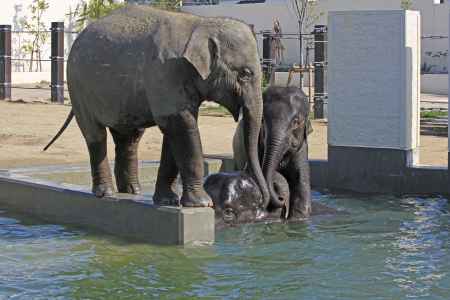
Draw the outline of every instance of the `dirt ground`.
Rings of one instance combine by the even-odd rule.
[[[33,166],[39,165],[72,164],[87,163],[89,159],[86,147],[77,124],[73,121],[65,132],[55,144],[47,151],[43,153],[42,149],[60,127],[70,111],[70,106],[53,104],[47,104],[40,102],[31,103],[0,101],[0,169]],[[231,117],[221,117],[201,116],[199,122],[204,152],[206,154],[232,154],[232,138],[236,124]],[[420,163],[426,165],[447,165],[447,137],[421,136]],[[327,159],[327,124],[322,121],[313,121],[314,131],[309,141],[310,159]],[[141,142],[139,152],[139,158],[143,160],[159,160],[162,142],[162,137],[158,128],[150,128],[146,132]],[[109,159],[114,159],[114,148],[110,135],[108,141],[108,149]]]

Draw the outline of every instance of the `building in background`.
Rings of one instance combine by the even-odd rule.
[[[211,5],[207,0],[186,0],[181,10],[204,16],[227,16],[240,19],[254,26],[256,31],[271,30],[274,19],[279,20],[284,33],[298,33],[297,20],[293,8],[293,0],[222,0],[217,4]],[[412,0],[411,9],[420,11],[422,18],[422,67],[423,73],[447,73],[448,37],[448,27],[449,5],[447,1],[441,0]],[[401,9],[401,0],[313,0],[316,5],[315,12],[318,16],[317,24],[327,24],[328,11],[365,10],[392,10]],[[285,61],[289,64],[298,63],[299,57],[298,41],[293,40],[287,40],[283,42],[286,48]],[[262,44],[261,37],[258,44],[261,50]]]
[[[203,16],[227,16],[240,19],[247,23],[252,24],[256,32],[273,29],[274,20],[278,20],[283,33],[298,33],[297,19],[293,7],[293,0],[181,0],[182,4],[181,10]],[[442,0],[412,0],[411,9],[420,11],[422,18],[422,50],[421,69],[424,74],[447,74],[448,39],[449,5],[448,1]],[[326,24],[328,11],[357,10],[392,10],[401,9],[401,0],[310,0],[316,4],[315,12],[318,16],[316,24]],[[76,19],[73,14],[77,7],[84,0],[47,0],[49,7],[43,16],[43,21],[49,28],[52,21],[65,21],[65,31],[71,32],[76,30]],[[3,0],[0,12],[0,24],[11,24],[14,31],[22,31],[21,21],[30,16],[29,6],[33,0]],[[299,42],[294,39],[282,40],[283,50],[283,64],[290,65],[299,62]],[[28,38],[26,34],[13,33],[13,57],[26,59],[27,55],[23,51],[22,47]],[[66,34],[65,46],[67,55],[76,34]],[[16,61],[13,66],[13,71],[17,72],[26,71],[25,62]],[[153,0],[117,0],[117,2],[140,3],[151,3]],[[48,58],[50,51],[50,42],[43,49],[43,58]],[[43,62],[43,71],[50,71],[50,62]],[[262,38],[260,34],[257,37],[260,51],[262,48]],[[305,31],[312,31],[312,25]],[[448,80],[439,79],[443,84]],[[439,89],[443,92],[447,87]],[[306,48],[308,43],[303,43]],[[309,51],[304,51],[307,56]]]

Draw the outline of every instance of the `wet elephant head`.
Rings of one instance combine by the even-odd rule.
[[[309,104],[308,99],[304,93],[298,88],[294,87],[278,87],[272,86],[267,89],[263,95],[264,99],[263,127],[261,131],[260,144],[260,149],[264,149],[262,155],[263,172],[269,187],[270,201],[266,205],[272,208],[280,208],[287,205],[285,199],[280,199],[273,184],[276,171],[285,169],[289,163],[295,163],[290,161],[306,142],[306,138],[312,129],[308,118],[309,112]]]
[[[264,206],[264,201],[256,183],[246,172],[236,172],[234,173],[218,173],[208,176],[204,184],[205,190],[213,200],[216,217],[216,222],[227,225],[232,225],[253,222],[267,218],[268,214]],[[273,183],[274,191],[281,202],[289,200],[289,187],[285,178],[276,171],[273,177]]]

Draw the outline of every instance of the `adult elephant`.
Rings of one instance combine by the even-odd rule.
[[[212,206],[212,201],[202,187],[203,167],[203,154],[197,122],[199,106],[206,99],[220,103],[228,109],[237,121],[241,107],[243,112],[245,149],[250,161],[249,165],[255,179],[265,198],[268,198],[268,190],[257,156],[257,144],[262,114],[261,74],[256,42],[248,25],[228,18],[204,18],[184,13],[173,13],[144,6],[130,5],[87,26],[74,42],[67,62],[67,80],[73,109],[71,113],[55,139],[59,137],[74,115],[86,141],[90,157],[93,184],[92,191],[99,197],[112,195],[113,189],[106,148],[107,128],[109,128],[115,143],[116,151],[115,175],[119,192],[139,193],[137,154],[138,143],[146,127],[159,126],[164,136],[154,199],[155,203],[180,203],[173,186],[179,172],[183,183],[182,206]]]
[[[308,97],[297,87],[282,87],[270,86],[263,94],[263,118],[259,144],[259,158],[263,166],[263,171],[269,188],[270,200],[265,202],[265,206],[269,211],[283,207],[288,207],[288,218],[295,218],[308,217],[311,212],[311,199],[307,136],[312,130],[309,119],[309,106]],[[238,170],[243,170],[250,161],[244,150],[244,124],[242,121],[237,128],[233,140],[234,159]],[[279,172],[287,179],[290,191],[289,203],[279,197],[274,188],[273,179],[275,171]]]

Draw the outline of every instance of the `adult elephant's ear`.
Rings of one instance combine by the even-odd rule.
[[[186,45],[183,55],[195,68],[204,81],[208,78],[219,56],[219,47],[217,39],[211,37],[210,30],[202,26],[198,26],[192,33]]]

